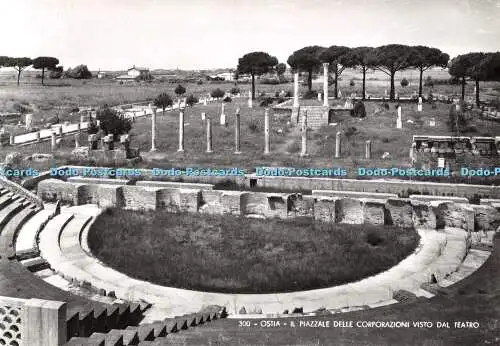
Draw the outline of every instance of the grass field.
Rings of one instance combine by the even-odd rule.
[[[358,280],[390,268],[407,256],[415,249],[418,242],[418,235],[413,229],[399,229],[394,227],[365,225],[345,225],[314,222],[309,219],[282,220],[276,219],[261,220],[230,216],[158,212],[145,212],[115,209],[110,209],[105,213],[101,214],[91,228],[89,235],[89,244],[93,253],[105,263],[130,276],[167,286],[207,291],[242,293],[259,293],[286,292],[328,287]]]

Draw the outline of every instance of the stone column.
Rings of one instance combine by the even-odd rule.
[[[240,109],[238,108],[236,109],[235,120],[235,154],[239,154],[241,153],[240,148]]]
[[[268,108],[266,108],[265,111],[265,127],[264,131],[265,137],[265,145],[264,154],[268,154],[270,153],[269,132],[269,117]]]
[[[81,115],[80,118],[80,123],[82,123],[87,122],[87,116],[83,115]]]
[[[80,145],[79,140],[79,134],[75,134],[74,136],[75,144],[75,148],[79,148]]]
[[[55,132],[52,132],[51,135],[51,150],[53,153],[56,149],[57,144],[56,141],[56,136],[57,136]]]
[[[12,147],[15,143],[15,139],[14,135],[10,135],[9,145],[10,144]]]
[[[104,150],[114,150],[114,135],[112,134],[110,134],[104,137]]]
[[[129,134],[125,134],[120,136],[120,141],[123,146],[124,149],[127,154],[127,158],[130,148],[130,138]]]
[[[294,92],[293,107],[299,107],[299,73],[297,72],[295,73],[294,74]]]
[[[329,64],[327,63],[323,63],[323,72],[324,76],[323,87],[323,106],[327,106],[329,105],[328,100],[328,72]]]
[[[98,141],[97,136],[96,134],[90,134],[88,137],[89,150],[95,150],[97,149],[97,145]]]
[[[201,120],[204,121],[206,120],[206,114],[207,113],[203,112],[201,114]]]
[[[152,109],[151,126],[151,152],[157,151],[156,144],[156,115],[157,107],[154,106],[150,109]]]
[[[35,346],[58,345],[64,345],[67,341],[67,327],[66,322],[67,304],[63,302],[37,299],[29,299],[23,307],[21,315],[21,332],[23,345]]]
[[[301,150],[300,157],[307,156],[307,111],[304,111],[302,117],[301,139]]]
[[[336,139],[335,154],[335,158],[340,158],[341,156],[341,132],[337,132],[336,135]]]
[[[220,123],[221,126],[225,126],[227,125],[226,120],[225,107],[225,103],[223,102],[221,106]]]
[[[318,102],[319,101],[323,100],[322,99],[322,95],[320,91],[317,95]]]
[[[252,93],[249,89],[248,107],[251,108],[253,107]]]
[[[30,130],[32,126],[32,119],[33,121],[32,115],[34,115],[30,113],[25,115],[25,128],[26,130]]]
[[[422,97],[419,97],[418,99],[418,103],[417,110],[418,112],[422,112]]]
[[[371,159],[371,141],[369,140],[368,139],[365,143],[365,159]]]
[[[179,145],[178,152],[183,152],[184,150],[184,112],[182,109],[179,114]]]
[[[40,131],[39,131],[35,133],[37,143],[38,141],[39,143],[41,139],[40,132]]]
[[[211,119],[209,116],[206,120],[206,136],[207,146],[206,151],[207,153],[211,153],[212,151],[212,132]]]
[[[399,129],[402,129],[402,110],[401,106],[399,106],[397,111],[398,113],[397,122],[397,126],[395,126]]]

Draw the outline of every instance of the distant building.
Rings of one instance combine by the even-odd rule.
[[[210,76],[210,78],[215,79],[223,80],[228,81],[234,81],[235,79],[235,73],[233,72],[225,72],[221,73],[218,73],[220,74]]]
[[[97,74],[97,78],[100,79],[107,77],[107,73],[103,71],[99,71]]]
[[[116,79],[121,80],[144,80],[151,79],[151,74],[149,70],[149,69],[141,67],[137,67],[134,65],[133,67],[128,69],[126,75],[120,75],[116,77]]]

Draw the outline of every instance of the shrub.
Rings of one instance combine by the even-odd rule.
[[[270,105],[274,102],[274,99],[271,97],[267,97],[263,99],[260,104],[261,107],[266,107]]]
[[[238,95],[236,94],[240,93],[240,89],[236,87],[233,87],[230,91],[231,94],[234,95]]]
[[[195,83],[198,85],[202,85],[203,84],[203,80],[199,80]]]
[[[294,94],[290,91],[288,91],[285,93],[285,97],[292,97],[293,95]]]
[[[192,106],[200,101],[199,100],[199,99],[192,94],[191,94],[187,97],[186,102],[186,104],[190,106]]]
[[[407,87],[409,84],[408,80],[405,78],[403,78],[400,83],[403,88]]]
[[[180,96],[184,94],[186,92],[186,88],[179,84],[178,84],[174,91],[176,95]]]
[[[428,86],[432,87],[434,86],[434,82],[431,77],[432,76],[428,76],[424,83],[424,86]]]
[[[348,138],[349,138],[353,135],[358,132],[357,128],[353,126],[350,127],[349,126],[345,132],[345,136]]]
[[[226,103],[232,102],[232,101],[231,97],[228,96],[224,98],[223,101],[224,102],[228,102]]]
[[[318,94],[316,90],[309,90],[311,91],[307,91],[303,96],[304,99],[313,99],[317,98]]]
[[[214,89],[211,93],[210,92],[211,97],[219,99],[220,98],[224,96],[225,95],[224,91],[223,91],[219,88]]]
[[[381,105],[387,110],[391,109],[390,108],[389,104],[386,102],[385,102]]]
[[[255,120],[251,120],[253,121],[250,121],[248,126],[249,130],[253,133],[256,133],[261,131],[260,124]]]
[[[119,115],[116,111],[111,108],[105,106],[97,111],[97,118],[100,122],[100,127],[105,135],[113,134],[116,139],[119,135],[128,133],[132,128],[130,119],[125,119],[123,115]]]
[[[355,83],[353,79],[351,79],[349,85],[352,87],[356,86],[355,85]]]
[[[155,98],[154,103],[155,106],[160,108],[163,110],[165,110],[165,108],[172,105],[173,103],[173,101],[171,97],[166,93],[161,93]]]
[[[287,146],[286,151],[289,153],[296,153],[300,151],[301,149],[300,144],[296,142],[292,142]]]
[[[79,65],[71,69],[70,67],[65,73],[65,77],[69,78],[80,79],[88,79],[92,77],[92,73],[89,71],[87,66],[85,65]]]
[[[95,121],[90,121],[87,128],[87,133],[90,134],[97,134],[99,132],[99,128],[96,123]]]
[[[271,78],[261,78],[260,80],[260,84],[276,85],[281,83],[279,79]]]
[[[286,101],[283,97],[278,97],[277,99],[277,103],[280,104]]]
[[[353,110],[352,108],[351,112],[351,116],[355,117],[362,118],[366,117],[366,110],[363,102],[359,100],[354,104]]]

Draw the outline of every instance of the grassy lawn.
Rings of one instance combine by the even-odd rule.
[[[336,345],[350,345],[419,346],[423,345],[452,346],[500,345],[500,272],[498,268],[500,264],[500,237],[497,237],[494,251],[485,264],[470,276],[450,287],[441,290],[440,294],[430,299],[424,299],[366,310],[325,316],[281,319],[281,328],[264,328],[259,326],[260,320],[252,320],[258,323],[257,327],[243,328],[238,324],[241,319],[223,319],[197,328],[205,340],[199,343],[189,341],[189,345],[205,345],[207,340],[218,340],[220,345],[240,345],[244,346],[255,345],[319,345],[323,346]],[[331,321],[354,322],[354,327],[323,328],[291,327],[283,325],[283,321],[289,323],[293,320],[297,326],[300,321]],[[356,327],[357,321],[409,321],[411,328],[370,328]],[[479,322],[479,328],[456,328],[454,322]],[[433,328],[416,328],[411,325],[418,321],[433,322]],[[436,328],[437,322],[448,322],[451,328]]]
[[[118,209],[110,209],[97,218],[90,231],[89,242],[92,252],[105,263],[130,276],[167,286],[206,291],[242,293],[259,293],[286,292],[328,287],[358,280],[390,268],[407,256],[415,249],[419,238],[415,230],[363,225],[343,225],[314,222],[308,219],[281,220],[275,219],[261,220],[230,216],[179,213],[126,211]]]

